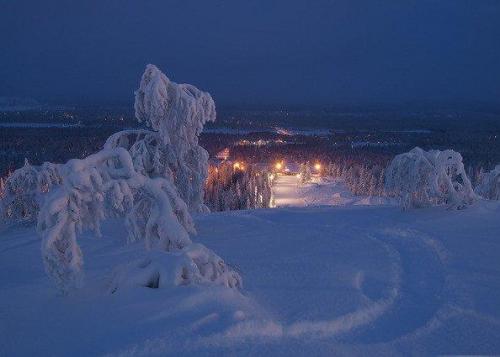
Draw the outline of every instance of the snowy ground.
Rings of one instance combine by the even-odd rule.
[[[376,197],[365,197],[353,195],[345,186],[341,180],[315,177],[312,178],[312,182],[305,184],[300,184],[299,179],[294,175],[278,175],[273,187],[274,205],[277,207],[293,207],[316,206],[330,205],[337,206],[364,205],[380,205],[389,203],[387,199]]]
[[[86,236],[81,239],[87,272],[85,288],[69,297],[58,296],[44,274],[40,257],[40,242],[32,228],[19,228],[0,233],[0,356],[49,355],[63,356],[114,355],[190,355],[194,354],[289,355],[359,355],[500,354],[500,204],[496,202],[481,202],[465,210],[453,211],[439,208],[402,212],[398,207],[357,205],[344,201],[344,206],[296,207],[208,214],[195,217],[199,235],[194,239],[211,248],[240,272],[245,282],[242,293],[223,288],[181,287],[169,289],[140,288],[109,294],[106,285],[113,267],[142,254],[142,248],[124,245],[125,232],[117,222],[107,223],[102,240]],[[347,197],[338,184],[318,185],[310,194],[300,203],[299,197],[293,197],[282,180],[283,190],[276,193],[277,200],[293,199],[280,204],[326,204],[333,186],[337,185],[339,197]]]

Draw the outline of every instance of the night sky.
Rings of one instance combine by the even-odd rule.
[[[104,103],[130,103],[146,63],[155,63],[174,81],[191,83],[212,93],[219,105],[317,105],[432,102],[441,103],[482,102],[500,106],[500,0],[347,0],[328,1],[218,0],[82,0],[76,1],[0,0],[0,96],[31,97],[45,102]]]

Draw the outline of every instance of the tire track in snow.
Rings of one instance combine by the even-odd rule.
[[[385,257],[391,262],[391,276],[388,287],[384,287],[382,291],[377,293],[378,298],[371,299],[362,291],[366,298],[367,302],[364,306],[336,318],[323,320],[301,320],[288,324],[282,324],[271,319],[243,321],[232,326],[223,332],[211,336],[202,343],[229,345],[245,339],[260,339],[265,338],[261,342],[277,338],[301,338],[306,336],[312,338],[342,337],[373,323],[391,309],[400,294],[401,278],[402,273],[400,253],[390,245],[381,240],[368,237],[382,247],[386,253]],[[363,279],[358,275],[356,280],[363,285]]]
[[[364,307],[347,314],[331,320],[319,321],[300,321],[292,324],[284,329],[286,334],[293,337],[297,337],[301,335],[313,335],[317,337],[323,337],[343,335],[364,327],[374,322],[390,310],[400,294],[401,278],[401,258],[399,252],[390,245],[382,241],[369,237],[383,247],[392,266],[391,270],[393,275],[390,282],[391,284],[387,291],[382,292],[381,297],[375,300],[371,301]],[[360,282],[364,284],[362,279]]]
[[[437,242],[428,238],[422,233],[406,230],[391,229],[382,232],[372,237],[396,249],[401,257],[401,265],[402,271],[401,278],[400,293],[389,310],[374,322],[356,333],[349,339],[358,342],[371,344],[391,341],[411,333],[425,326],[434,318],[445,302],[443,294],[445,285],[445,275],[443,263],[446,259],[446,252],[440,248]],[[369,281],[364,283],[363,290]]]

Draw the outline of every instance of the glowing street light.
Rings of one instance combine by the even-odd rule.
[[[233,165],[233,169],[236,170],[244,171],[245,169],[245,168],[244,164],[239,162],[235,162]]]
[[[275,165],[275,167],[277,170],[281,170],[283,168],[283,164],[281,162],[277,162]]]
[[[316,171],[320,171],[322,167],[320,163],[315,163],[314,168]]]

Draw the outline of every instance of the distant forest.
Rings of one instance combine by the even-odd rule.
[[[258,110],[220,109],[216,123],[207,125],[208,129],[216,127],[248,129],[245,134],[203,133],[200,138],[201,145],[207,149],[212,157],[221,150],[227,147],[231,148],[231,158],[255,163],[272,161],[285,157],[292,157],[299,161],[320,160],[327,162],[338,160],[342,156],[349,159],[360,155],[363,159],[377,157],[376,161],[386,161],[395,155],[407,151],[416,146],[426,149],[445,149],[450,148],[463,154],[465,164],[471,171],[482,167],[487,171],[500,162],[500,116],[494,113],[410,112],[375,111],[367,113],[357,112],[343,112],[328,110]],[[37,164],[47,161],[62,163],[71,158],[82,158],[100,149],[108,136],[118,130],[138,126],[130,109],[121,107],[87,107],[83,108],[62,108],[57,110],[14,112],[0,112],[0,177],[22,165],[26,157],[30,163]],[[329,134],[321,136],[307,135],[286,136],[269,130],[276,127],[299,128],[325,128]],[[286,145],[243,146],[236,143],[242,140],[282,140]],[[28,123],[42,123],[69,124],[73,127],[32,128]],[[25,127],[5,126],[5,123],[24,123]]]

